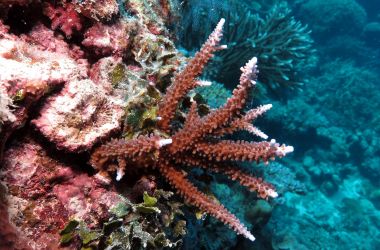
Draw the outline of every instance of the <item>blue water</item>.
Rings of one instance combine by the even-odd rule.
[[[189,224],[195,228],[190,231],[186,245],[190,250],[192,240],[199,240],[204,249],[380,249],[380,58],[380,1],[370,0],[339,0],[261,1],[235,0],[206,1],[194,0],[186,3],[179,32],[178,45],[188,51],[197,50],[218,19],[225,16],[227,21],[224,41],[232,51],[217,55],[204,77],[219,82],[228,90],[236,86],[239,72],[230,68],[238,69],[246,61],[245,57],[258,56],[260,69],[259,84],[250,105],[273,103],[273,108],[257,124],[269,137],[294,146],[295,152],[284,159],[265,167],[253,165],[249,167],[261,173],[278,188],[280,197],[275,200],[260,202],[242,188],[221,178],[218,184],[212,184],[211,188],[218,198],[250,228],[257,238],[254,244],[236,236],[230,230],[211,218],[207,218],[202,227],[197,227],[197,221]],[[215,106],[215,93],[209,97],[210,106]],[[239,47],[237,43],[247,43]],[[221,71],[229,74],[214,73]]]

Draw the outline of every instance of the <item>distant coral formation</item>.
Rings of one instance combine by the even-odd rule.
[[[303,14],[305,20],[313,20],[309,22],[314,32],[320,33],[324,37],[329,38],[333,34],[347,35],[348,34],[362,31],[367,18],[366,10],[355,0],[332,0],[327,4],[317,0],[309,0],[302,4],[300,10]]]
[[[280,86],[292,88],[304,84],[307,80],[302,72],[314,65],[316,60],[315,51],[312,47],[313,41],[310,35],[311,31],[308,27],[295,19],[292,14],[286,3],[282,2],[271,6],[267,12],[260,12],[254,8],[254,3],[241,3],[233,2],[227,7],[222,8],[224,3],[229,1],[222,1],[217,5],[221,9],[212,11],[217,15],[229,17],[226,20],[227,24],[225,41],[229,49],[221,52],[217,55],[214,61],[208,68],[208,75],[212,77],[216,80],[224,83],[228,86],[233,81],[237,79],[239,74],[236,65],[241,66],[241,62],[247,60],[253,56],[257,56],[260,62],[259,68],[260,72],[258,80],[270,89],[274,90]],[[202,37],[201,31],[197,32],[194,27],[189,24],[185,23],[184,34],[182,40],[185,47],[190,47],[198,41],[189,35]],[[195,10],[191,10],[186,14],[190,15]],[[199,18],[204,19],[201,14]]]
[[[269,89],[275,89],[280,86],[293,88],[303,84],[307,81],[302,72],[311,67],[315,62],[315,50],[312,48],[313,40],[310,35],[311,30],[293,17],[291,11],[284,2],[273,6],[269,11],[264,18],[249,12],[243,16],[234,15],[230,20],[231,24],[225,33],[230,34],[227,38],[227,43],[231,50],[221,52],[219,60],[224,62],[219,70],[222,74],[218,75],[218,79],[227,79],[237,74],[233,67],[241,60],[246,59],[253,55],[257,55],[260,62],[259,71],[259,81],[269,87]]]

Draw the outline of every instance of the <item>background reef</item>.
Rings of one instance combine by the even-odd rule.
[[[380,5],[374,0],[298,0],[294,1],[264,0],[206,0],[177,1],[171,0],[128,0],[76,1],[2,0],[0,6],[0,157],[3,158],[0,171],[0,249],[55,249],[58,245],[63,249],[154,249],[165,248],[188,249],[380,249],[380,82]],[[121,182],[107,183],[87,163],[93,148],[116,136],[129,139],[155,131],[158,102],[176,72],[182,69],[188,60],[200,47],[222,17],[226,19],[223,42],[229,49],[217,52],[200,78],[212,82],[211,86],[198,87],[182,102],[177,127],[182,121],[191,101],[195,100],[202,114],[223,105],[238,82],[241,67],[253,56],[258,56],[258,87],[250,93],[246,109],[272,102],[273,108],[255,124],[271,137],[295,146],[295,151],[291,156],[266,166],[244,163],[241,167],[275,185],[279,198],[260,201],[256,195],[221,175],[198,169],[190,171],[188,178],[209,197],[223,204],[244,223],[257,239],[253,243],[235,233],[218,220],[187,204],[153,171],[129,171]],[[251,140],[247,132],[237,132],[227,138]]]
[[[313,41],[309,50],[301,50],[307,59],[302,60],[292,67],[292,72],[302,79],[303,84],[290,91],[287,85],[282,83],[293,82],[280,77],[273,79],[273,74],[269,71],[270,77],[263,76],[259,79],[264,87],[254,94],[258,95],[261,103],[272,103],[274,108],[269,112],[264,120],[258,121],[260,127],[269,128],[269,134],[278,138],[287,138],[295,148],[294,156],[262,170],[268,181],[275,171],[277,176],[283,176],[272,181],[278,187],[282,187],[280,196],[267,208],[267,204],[259,204],[263,213],[272,213],[269,222],[264,226],[262,220],[258,221],[249,215],[257,213],[257,205],[244,191],[232,194],[228,186],[234,185],[227,181],[223,184],[211,185],[212,191],[224,202],[229,202],[235,213],[239,213],[256,228],[260,228],[260,236],[254,244],[250,245],[231,234],[223,238],[213,237],[209,242],[208,235],[212,235],[213,226],[198,229],[198,235],[203,241],[206,249],[219,249],[225,246],[236,249],[376,249],[380,247],[379,236],[380,216],[379,195],[379,114],[380,30],[380,5],[374,1],[335,0],[329,1],[306,0],[304,1],[241,1],[209,1],[210,5],[214,4],[213,11],[208,11],[203,1],[192,1],[193,9],[204,10],[197,12],[186,9],[201,20],[205,18],[212,20],[219,15],[239,16],[239,21],[246,22],[251,13],[260,16],[264,22],[269,21],[268,16],[281,6],[288,6],[295,21],[301,21],[298,32],[303,33],[305,47]],[[218,90],[224,85],[212,85],[216,91],[199,89],[210,105],[218,105],[219,95],[214,93],[223,93],[227,90]],[[276,41],[266,42],[267,46],[273,45],[272,50],[264,51],[269,57],[276,54]],[[199,27],[188,22],[185,15],[185,30],[198,32]],[[299,59],[288,53],[282,64]],[[266,67],[275,67],[276,62],[264,60]],[[285,32],[282,41],[292,38],[292,32]],[[183,47],[191,46],[186,33]],[[222,82],[211,73],[206,77]],[[281,42],[281,46],[294,44]],[[251,50],[261,52],[252,45]],[[236,21],[231,26],[243,24]],[[248,53],[242,47],[240,53]],[[266,75],[267,69],[260,72]],[[257,25],[250,30],[259,29]],[[222,63],[230,64],[228,59]],[[270,81],[278,82],[275,86]],[[230,86],[224,83],[228,90]],[[238,9],[243,8],[246,12]]]

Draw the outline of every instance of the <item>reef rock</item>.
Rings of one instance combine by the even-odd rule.
[[[58,247],[60,238],[59,233],[65,226],[70,219],[74,219],[86,222],[91,227],[97,226],[108,214],[108,210],[120,201],[118,194],[102,184],[95,178],[83,172],[75,165],[63,163],[49,156],[49,152],[42,148],[40,144],[30,138],[26,138],[12,145],[6,152],[3,167],[0,176],[0,181],[6,185],[8,194],[5,199],[8,205],[8,210],[10,221],[10,225],[17,225],[18,235],[26,236],[28,245],[35,249],[50,249]]]
[[[63,90],[57,95],[49,98],[41,111],[41,116],[32,122],[43,135],[56,144],[57,148],[76,152],[86,150],[90,150],[93,145],[98,141],[109,136],[113,132],[119,130],[121,122],[121,118],[124,113],[121,101],[114,97],[103,88],[90,80],[80,80],[78,81],[72,81],[66,84]]]

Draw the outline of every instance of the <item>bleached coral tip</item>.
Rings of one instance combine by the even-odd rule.
[[[258,135],[260,136],[259,137],[263,138],[264,140],[268,139],[268,135],[264,134],[266,133],[262,133]]]
[[[286,146],[284,151],[286,152],[284,153],[290,153],[294,151],[294,147],[292,146]]]
[[[246,63],[245,67],[252,69],[256,67],[257,61],[257,57],[254,57]]]

